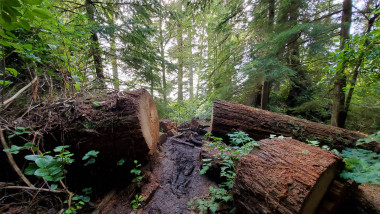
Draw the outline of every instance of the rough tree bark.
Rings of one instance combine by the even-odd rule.
[[[251,153],[241,158],[238,164],[233,189],[234,202],[240,213],[288,213],[286,214],[298,213],[313,214],[316,210],[320,202],[327,191],[331,182],[341,167],[342,162],[342,158],[335,154],[301,142],[293,139],[283,139],[275,138],[258,141],[260,148],[252,150]]]
[[[24,120],[24,127],[30,127],[34,130],[38,130],[42,134],[47,134],[44,140],[50,143],[46,146],[71,145],[71,149],[76,149],[79,153],[84,153],[90,150],[100,150],[99,159],[106,159],[114,164],[122,158],[129,159],[139,157],[154,153],[159,136],[159,125],[157,113],[154,102],[151,96],[145,89],[128,92],[122,92],[104,93],[100,95],[83,96],[75,98],[34,109]],[[56,140],[48,139],[55,134],[59,134],[53,138]]]
[[[155,152],[159,138],[159,125],[157,111],[152,96],[144,89],[128,92],[117,92],[85,94],[80,94],[69,99],[60,100],[55,103],[47,105],[42,104],[31,110],[21,119],[16,115],[12,120],[20,126],[26,127],[38,134],[34,141],[41,151],[52,151],[56,146],[69,145],[68,150],[74,154],[75,162],[68,166],[68,182],[75,188],[81,188],[89,186],[100,188],[114,187],[128,180],[130,167],[135,159],[141,163],[146,160]],[[95,163],[85,167],[82,165],[87,162],[80,159],[91,150],[99,151]],[[122,160],[126,163],[122,167],[116,164]],[[25,159],[21,158],[19,165],[25,164]]]
[[[327,145],[331,148],[340,150],[346,147],[356,148],[355,143],[357,139],[369,137],[367,135],[362,133],[317,123],[285,115],[275,113],[226,101],[220,100],[215,100],[214,103],[211,124],[213,134],[227,140],[227,134],[240,130],[247,133],[256,140],[268,138],[271,134],[278,135],[282,135],[303,141],[308,140],[318,140],[323,145]],[[376,144],[366,144],[367,149],[375,150],[379,147],[377,142]]]

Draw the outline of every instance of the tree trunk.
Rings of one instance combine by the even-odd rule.
[[[112,66],[113,82],[114,88],[117,90],[119,90],[119,85],[120,85],[118,73],[117,58],[116,46],[115,37],[114,33],[113,33],[110,38],[111,48],[111,53],[112,57],[111,62]]]
[[[270,85],[269,81],[264,81],[262,87],[261,105],[261,109],[266,110],[268,110],[269,99],[270,91]]]
[[[160,51],[161,61],[162,79],[162,91],[164,102],[165,103],[167,103],[167,90],[166,77],[166,73],[165,56],[165,50],[164,43],[163,30],[164,30],[162,25],[163,23],[163,17],[162,19],[163,14],[160,14],[159,17],[159,24],[160,42]]]
[[[268,109],[270,94],[270,82],[265,78],[265,79],[263,83],[261,93],[262,91],[261,100],[261,109],[265,110],[269,110]],[[273,33],[274,27],[275,8],[275,0],[269,0],[268,3],[268,27],[270,31],[269,33],[271,38]]]
[[[159,126],[157,113],[154,102],[151,95],[145,89],[135,90],[137,91],[107,93],[100,95],[85,96],[54,104],[36,109],[30,112],[29,117],[25,117],[25,127],[31,127],[35,130],[39,130],[42,134],[65,130],[64,142],[58,142],[58,144],[73,145],[70,147],[78,149],[82,152],[90,150],[99,150],[102,157],[108,160],[111,159],[117,161],[123,158],[127,159],[143,157],[147,154],[154,154],[159,136]],[[49,146],[54,146],[54,142],[49,142]],[[60,141],[60,136],[54,141]]]
[[[281,135],[302,141],[311,140],[317,140],[323,145],[327,145],[332,149],[336,149],[340,150],[346,147],[356,148],[356,140],[367,137],[367,135],[362,133],[312,122],[297,118],[279,114],[243,105],[221,100],[214,101],[211,125],[213,135],[228,139],[227,134],[240,130],[247,133],[256,140],[268,138],[271,135]],[[363,147],[374,151],[378,147],[378,143],[372,144],[363,144]]]
[[[193,69],[193,64],[192,47],[192,41],[193,37],[192,33],[191,28],[189,28],[188,35],[188,52],[189,56],[187,60],[187,63],[189,75],[189,98],[191,101],[194,97],[194,89],[193,76],[194,74]]]
[[[177,23],[177,36],[178,54],[178,101],[182,101],[183,99],[183,42],[182,31],[182,27],[180,23]]]
[[[240,213],[282,213],[287,214],[298,213],[313,214],[316,210],[320,202],[327,191],[330,184],[342,165],[342,158],[335,154],[293,139],[283,139],[275,138],[258,141],[260,148],[252,150],[251,153],[241,158],[238,164],[234,183],[233,192],[234,202]]]
[[[349,89],[344,105],[344,111],[342,115],[343,126],[344,126],[348,113],[350,105],[350,104],[353,94],[356,84],[357,79],[359,74],[359,71],[360,67],[364,60],[364,52],[361,52],[361,53],[358,58],[358,60],[352,73],[353,73],[352,78],[350,82],[350,86]],[[377,17],[380,15],[380,13],[375,13],[371,19],[369,19],[367,29],[365,33],[366,34],[370,33],[373,26]],[[364,46],[368,46],[369,44],[368,36],[364,42]],[[378,8],[378,4],[377,7],[375,8]]]
[[[75,154],[75,161],[67,171],[71,174],[69,183],[77,187],[82,187],[92,186],[100,188],[112,186],[126,181],[130,176],[128,168],[131,166],[134,160],[141,162],[145,160],[156,151],[157,143],[159,139],[159,124],[158,117],[155,105],[151,95],[145,89],[128,92],[116,92],[81,96],[57,102],[50,105],[46,105],[33,109],[23,119],[23,123],[19,126],[29,127],[39,133],[36,142],[39,142],[41,151],[49,151],[58,146],[69,145],[68,150]],[[82,165],[87,161],[82,161],[81,157],[91,150],[99,151],[95,163],[85,167]],[[125,164],[121,166],[116,165],[120,160],[124,160]]]
[[[251,80],[252,88],[252,95],[253,93],[251,100],[250,99],[247,103],[251,106],[255,107],[259,107],[261,104],[262,88],[261,81],[260,83],[252,81]]]
[[[102,63],[101,52],[99,43],[99,39],[96,33],[96,32],[91,31],[91,37],[92,43],[90,49],[90,53],[93,57],[96,73],[96,78],[99,82],[100,84],[104,84],[104,78],[103,67]],[[89,18],[89,19],[93,24],[95,21],[94,10],[94,6],[91,0],[86,0],[86,6],[87,14]]]
[[[334,92],[332,111],[331,120],[331,126],[344,127],[346,116],[344,109],[345,99],[345,94],[343,89],[346,85],[346,80],[345,71],[347,64],[343,58],[342,68],[336,73],[333,92]],[[341,40],[340,50],[344,50],[346,40],[350,39],[349,38],[349,34],[351,22],[352,12],[352,0],[344,0],[343,4],[342,21],[342,25],[340,34]]]

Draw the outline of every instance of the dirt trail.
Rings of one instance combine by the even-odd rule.
[[[214,182],[207,179],[207,177],[199,174],[201,164],[199,157],[201,146],[197,146],[188,141],[188,138],[180,139],[181,138],[170,137],[161,145],[151,161],[151,165],[145,174],[148,178],[146,183],[141,186],[141,194],[147,198],[138,211],[137,214],[157,214],[161,213],[170,214],[178,214],[195,213],[188,209],[187,204],[191,198],[207,195],[210,186],[217,186]],[[132,196],[131,191],[123,191],[113,196],[106,208],[97,211],[96,213],[129,213],[131,209],[128,198]],[[199,135],[198,139],[202,138]]]
[[[156,213],[165,213],[169,214],[180,213],[191,213],[188,209],[187,204],[190,199],[195,196],[199,196],[207,194],[210,186],[215,184],[207,179],[206,177],[199,174],[200,166],[200,162],[199,157],[200,147],[197,147],[192,144],[176,138],[169,138],[167,142],[162,145],[161,150],[159,154],[158,161],[154,167],[153,173],[157,178],[159,184],[158,188],[149,202],[144,208],[141,213],[147,213],[151,214]]]

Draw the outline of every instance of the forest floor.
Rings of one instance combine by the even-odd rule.
[[[78,211],[78,213],[108,214],[119,213],[154,214],[191,214],[198,213],[190,208],[189,204],[190,200],[205,199],[209,196],[209,186],[216,187],[215,179],[199,174],[202,167],[201,159],[202,145],[208,142],[203,140],[204,130],[196,132],[192,131],[188,126],[176,133],[168,132],[175,136],[167,137],[168,134],[163,133],[156,152],[141,169],[143,178],[139,184],[133,183],[125,187],[112,190],[106,194],[99,197],[96,202],[90,203],[83,209]],[[352,197],[347,200],[336,213],[371,213],[375,214],[380,212],[375,210],[380,208],[380,186],[363,184],[359,188]],[[7,204],[1,204],[0,209],[0,213],[58,213],[62,209],[51,204],[62,204],[57,196],[51,193],[37,199],[35,204],[31,204],[26,201],[11,202]],[[131,202],[137,194],[144,197],[144,200],[137,211],[133,212]],[[217,211],[217,213],[230,213],[231,206],[226,209]],[[37,209],[42,206],[51,209]]]
[[[216,187],[216,183],[207,178],[205,175],[200,175],[201,161],[199,158],[202,144],[194,144],[189,141],[190,138],[195,138],[197,142],[202,142],[203,135],[199,135],[195,132],[188,130],[174,137],[169,137],[159,148],[147,167],[143,170],[147,179],[142,183],[141,190],[141,194],[145,199],[144,203],[137,213],[160,214],[177,214],[196,213],[189,209],[188,203],[191,199],[207,197],[210,185]],[[101,207],[94,212],[97,213],[124,213],[131,211],[130,201],[124,199],[128,198],[127,190],[114,194],[105,207]]]

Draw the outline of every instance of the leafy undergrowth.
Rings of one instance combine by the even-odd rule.
[[[218,185],[219,188],[210,187],[208,195],[202,198],[194,198],[189,201],[188,205],[190,209],[195,210],[202,214],[210,211],[214,213],[218,210],[223,209],[223,207],[228,207],[225,209],[229,209],[228,205],[231,205],[233,200],[232,195],[233,182],[236,174],[236,163],[242,156],[246,155],[254,148],[260,145],[245,133],[240,131],[228,135],[231,140],[230,142],[231,146],[222,143],[223,139],[212,136],[209,132],[204,138],[211,140],[210,145],[212,149],[217,149],[220,153],[212,157],[218,161],[220,166],[220,176],[224,181]],[[211,167],[211,159],[202,159],[203,165],[200,174],[206,174],[207,170]]]
[[[380,154],[373,152],[369,150],[348,148],[346,148],[340,152],[336,150],[331,150],[333,152],[342,157],[345,163],[345,168],[340,175],[343,179],[352,180],[358,183],[367,183],[380,185]],[[380,142],[380,130],[379,132],[369,135],[368,138],[365,138],[357,140],[356,145],[358,146],[362,144],[373,142]],[[319,147],[319,141],[306,141],[311,145]],[[329,146],[323,145],[325,146],[320,147],[325,150],[330,150]]]
[[[340,154],[343,158],[346,164],[344,171],[340,174],[342,178],[347,179],[353,180],[358,183],[367,183],[376,184],[380,185],[380,155],[374,152],[368,151],[370,150],[356,149],[346,148]]]

